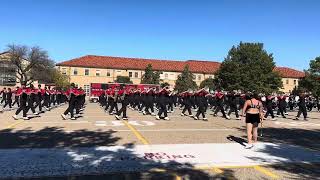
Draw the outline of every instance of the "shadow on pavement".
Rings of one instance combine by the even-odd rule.
[[[200,170],[194,169],[193,164],[181,163],[177,162],[174,158],[168,158],[165,162],[159,160],[161,155],[154,155],[148,153],[142,154],[136,154],[134,150],[135,146],[132,142],[121,147],[113,148],[117,141],[122,138],[114,136],[115,131],[91,131],[84,129],[69,132],[65,132],[62,127],[47,127],[35,132],[30,132],[29,128],[13,132],[12,129],[7,129],[0,132],[0,150],[2,155],[0,158],[0,178],[24,177],[24,179],[30,179],[42,177],[41,179],[136,179],[176,179],[176,176],[184,177],[190,179],[224,179],[224,177],[235,179],[233,170],[227,170],[222,174],[213,174]],[[160,171],[155,170],[155,168],[160,169]]]
[[[281,163],[276,163],[276,165],[269,166],[280,171],[286,172],[291,174],[290,179],[317,179],[320,172],[319,166],[320,158],[320,130],[301,129],[291,128],[289,129],[285,128],[281,128],[263,127],[263,137],[259,137],[257,141],[264,142],[273,143],[277,145],[265,145],[265,147],[256,151],[261,152],[275,157],[281,161]],[[230,135],[228,138],[230,141],[234,141],[240,143],[246,142],[246,136],[238,137],[234,137]],[[264,159],[252,156],[247,158],[257,161],[268,162],[268,159]],[[295,145],[302,148],[297,149],[292,146],[289,146],[285,148],[277,146],[279,144]],[[302,159],[313,159],[314,162],[307,164],[302,161]],[[242,126],[242,128],[238,128],[239,131],[245,132],[245,130]],[[314,153],[312,155],[309,153],[305,153],[306,151]],[[286,163],[286,161],[292,162],[294,163]]]

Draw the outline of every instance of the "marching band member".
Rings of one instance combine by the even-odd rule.
[[[162,89],[158,94],[159,102],[158,100],[159,110],[157,117],[156,115],[156,120],[160,120],[160,118],[163,112],[164,116],[165,121],[166,120],[169,120],[169,116],[168,118],[167,113],[168,95],[168,87],[166,87]]]
[[[23,119],[25,120],[29,120],[29,118],[27,116],[27,105],[28,95],[26,91],[27,91],[27,89],[24,84],[23,86],[22,84],[21,88],[18,89],[16,93],[17,96],[20,96],[20,106],[16,111],[14,116],[12,117],[16,120],[20,119],[18,117],[18,115],[22,110],[23,114]]]

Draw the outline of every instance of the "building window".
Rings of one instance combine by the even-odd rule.
[[[165,73],[165,79],[168,79],[168,73]]]
[[[96,70],[96,76],[100,76],[100,70]]]
[[[294,80],[294,85],[298,84],[297,83],[297,80]]]
[[[129,72],[129,77],[132,78],[133,77],[132,72]]]
[[[138,78],[138,72],[135,72],[135,78]]]
[[[84,85],[84,90],[87,96],[91,95],[90,94],[90,85]]]
[[[210,76],[208,77],[212,79],[212,76]]]
[[[287,78],[286,82],[287,86],[289,84],[289,80]]]
[[[110,77],[111,75],[110,71],[108,69],[107,71],[107,77]]]
[[[62,68],[62,74],[65,75],[67,74],[67,69],[66,68]]]
[[[193,80],[197,79],[196,78],[195,74],[194,76],[193,74]]]
[[[201,78],[201,75],[198,75],[198,79],[200,82]]]
[[[85,76],[89,76],[89,69],[85,69]]]
[[[78,75],[78,70],[75,68],[73,72],[74,75]]]

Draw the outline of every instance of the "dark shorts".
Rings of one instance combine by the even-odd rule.
[[[251,114],[247,113],[246,116],[246,123],[251,123],[252,124],[256,123],[260,123],[260,115],[258,114]]]

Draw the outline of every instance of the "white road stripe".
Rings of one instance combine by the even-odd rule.
[[[148,129],[137,129],[137,131],[142,132],[199,132],[204,131],[202,132],[213,131],[237,131],[233,129]],[[131,132],[131,130],[127,130],[119,129],[121,130],[113,129],[107,129],[117,132]],[[31,131],[26,131],[24,132],[19,132],[17,133],[26,134],[35,133],[37,132]],[[9,134],[14,133],[16,132],[0,132],[0,134]],[[72,130],[74,131],[65,131],[63,132],[70,133],[77,132],[77,130]],[[41,131],[41,133],[53,133],[55,132],[49,131]],[[107,126],[103,124],[98,124],[100,125],[95,125],[98,126]]]
[[[89,123],[89,121],[66,121],[62,120],[60,121],[37,121],[39,122],[35,121],[30,121],[26,123],[36,124],[49,123],[68,123],[72,124],[83,123]]]
[[[181,132],[188,131],[198,131],[196,132],[201,131],[237,131],[233,129],[162,129],[150,130],[140,129],[136,129],[140,132],[170,132],[183,131]]]

